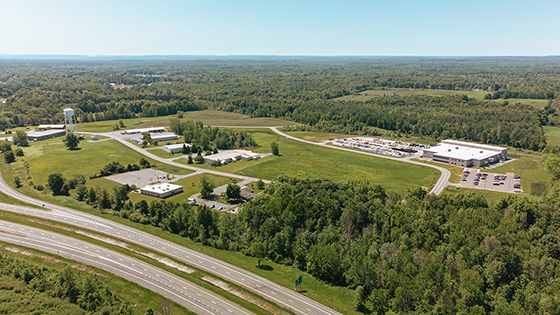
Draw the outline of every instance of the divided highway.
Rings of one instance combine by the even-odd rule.
[[[323,315],[339,313],[327,307],[292,290],[288,289],[262,277],[209,256],[197,252],[177,244],[127,226],[93,215],[48,203],[26,196],[16,191],[7,185],[4,180],[0,178],[0,191],[7,195],[30,204],[46,207],[51,210],[44,210],[8,204],[0,203],[0,209],[8,211],[66,223],[123,240],[160,253],[176,260],[208,272],[251,291],[297,314],[310,315],[314,314]]]
[[[27,226],[5,221],[0,221],[0,241],[27,247],[53,254],[99,268],[147,288],[168,298],[196,313],[201,314],[219,315],[230,314],[244,314],[248,315],[253,313],[227,300],[216,294],[164,270],[155,267],[142,261],[105,248],[63,235]]]

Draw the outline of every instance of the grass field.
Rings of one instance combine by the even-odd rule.
[[[517,160],[495,168],[490,169],[487,171],[504,174],[507,172],[512,172],[521,176],[521,183],[524,193],[539,196],[545,194],[549,186],[549,176],[542,163],[542,159],[528,156],[520,156]]]
[[[365,179],[373,183],[380,184],[390,190],[404,191],[408,188],[421,186],[428,187],[432,186],[440,176],[439,172],[430,168],[419,166],[332,149],[320,147],[286,139],[266,129],[253,129],[249,131],[260,146],[253,151],[261,153],[271,152],[270,143],[275,141],[279,144],[280,156],[270,156],[254,161],[241,161],[218,167],[217,170],[265,179],[274,179],[283,174],[303,178],[307,177],[329,179],[339,182],[356,179]],[[175,160],[185,164],[187,160]],[[208,164],[201,167],[210,167]]]
[[[451,90],[411,89],[388,89],[386,90],[369,90],[361,92],[356,95],[348,95],[337,98],[334,100],[349,101],[365,101],[380,96],[389,96],[396,95],[400,96],[421,95],[441,96],[450,95],[466,95],[471,98],[483,100],[484,96],[488,94],[488,92],[483,92]],[[544,99],[520,99],[513,98],[509,99],[497,99],[492,101],[499,102],[507,101],[510,103],[520,103],[532,106],[538,108],[543,108],[548,104],[548,100]]]
[[[235,113],[211,110],[185,112],[182,120],[189,120],[202,121],[204,125],[219,126],[274,126],[293,125],[298,123],[291,121],[273,118],[264,117],[254,118],[244,115]],[[121,119],[126,126],[120,130],[155,127],[169,126],[169,120],[178,116],[172,115],[168,116],[141,118]],[[88,132],[106,132],[113,131],[113,127],[120,122],[118,120],[103,121],[82,123],[78,125],[79,131]]]
[[[554,126],[543,126],[548,145],[560,146],[560,127]]]
[[[205,176],[217,187],[234,182],[228,178],[211,174],[201,174],[192,176],[173,182],[174,184],[183,186],[183,192],[164,199],[167,201],[171,201],[180,203],[187,202],[188,197],[200,192],[200,180],[201,176]],[[105,178],[97,178],[88,181],[85,185],[89,188],[93,188],[97,186],[107,189],[111,194],[114,186],[115,187],[122,185],[118,183]],[[134,203],[135,203],[143,199],[149,203],[154,200],[163,200],[163,199],[132,192],[129,195],[129,199]]]
[[[66,149],[60,138],[56,138],[32,143],[30,147],[22,148],[26,156],[17,159],[15,163],[7,164],[1,158],[0,163],[4,177],[12,186],[14,176],[18,176],[22,182],[22,186],[16,189],[29,196],[77,209],[90,207],[69,196],[53,196],[45,191],[38,191],[33,188],[33,184],[41,184],[45,186],[49,173],[61,173],[66,179],[78,174],[83,174],[87,179],[91,175],[99,172],[108,162],[117,161],[124,165],[131,163],[138,163],[142,155],[117,142],[112,140],[93,143],[89,143],[84,141],[80,142],[80,150],[71,151]],[[172,174],[183,175],[192,173],[192,171],[157,162],[155,168]],[[155,162],[150,159],[146,159],[152,163]]]
[[[457,166],[444,163],[433,162],[431,161],[427,161],[419,159],[412,159],[412,160],[423,163],[437,166],[445,168],[449,170],[451,174],[449,181],[449,182],[454,183],[459,183],[462,175],[463,173],[464,168],[462,167]]]

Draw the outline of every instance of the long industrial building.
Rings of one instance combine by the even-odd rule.
[[[28,139],[30,141],[38,141],[66,135],[66,130],[62,129],[48,129],[50,130],[40,131],[32,131],[27,133]]]
[[[423,157],[437,161],[465,167],[476,166],[474,167],[479,167],[498,162],[507,159],[508,148],[467,142],[447,139],[435,146],[423,150]]]

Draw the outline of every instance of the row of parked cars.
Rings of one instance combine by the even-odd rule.
[[[502,174],[495,174],[493,178],[493,185],[496,186],[505,185],[505,182],[507,178],[507,176]],[[482,180],[486,180],[489,174],[485,173],[479,173],[477,172],[473,181],[473,185],[478,186],[481,179]],[[514,185],[513,183],[514,192],[519,193],[521,193],[520,175],[514,175]],[[461,180],[465,182],[470,174],[470,171],[466,170],[463,173]]]

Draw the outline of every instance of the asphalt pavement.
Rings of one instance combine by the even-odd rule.
[[[275,303],[280,306],[291,310],[295,313],[307,315],[318,314],[339,314],[339,313],[295,291],[279,285],[267,279],[212,257],[208,256],[145,232],[96,216],[38,200],[19,193],[10,187],[1,178],[0,183],[0,191],[9,196],[34,205],[45,207],[50,210],[45,210],[8,204],[0,203],[0,210],[4,210],[61,222],[87,229],[135,244],[162,254],[199,269],[215,275],[223,279],[253,292]]]
[[[214,293],[166,271],[142,261],[114,251],[67,236],[27,226],[5,221],[0,221],[0,240],[5,242],[39,250],[96,267],[138,284],[152,291],[162,295],[198,314],[222,315],[227,314],[254,314],[244,308],[229,301]]]

